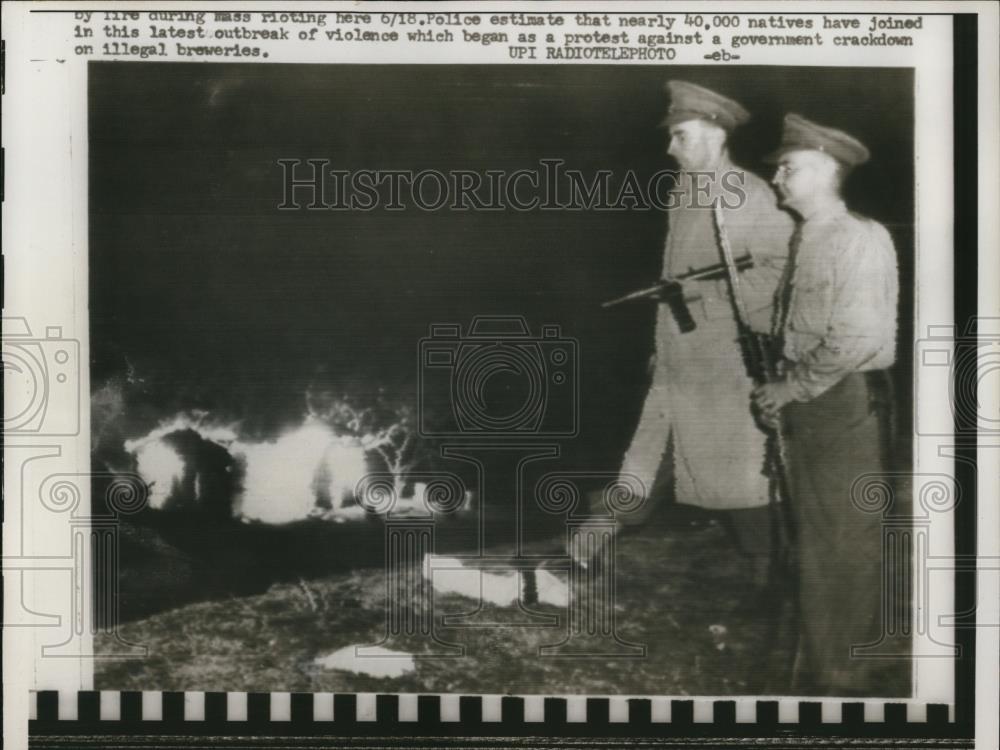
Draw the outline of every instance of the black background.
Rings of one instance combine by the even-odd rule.
[[[417,343],[434,321],[467,324],[478,314],[523,314],[532,326],[553,322],[581,343],[582,436],[570,449],[597,468],[612,468],[629,440],[644,394],[644,365],[652,343],[652,305],[603,312],[599,302],[656,280],[667,219],[660,211],[419,211],[280,211],[283,175],[278,158],[326,158],[338,169],[538,169],[539,159],[556,158],[587,174],[602,169],[646,175],[674,166],[657,125],[666,107],[665,80],[687,79],[740,100],[754,117],[733,135],[734,161],[770,177],[760,158],[778,143],[782,115],[790,111],[850,132],[868,145],[874,158],[849,178],[848,206],[887,225],[896,243],[901,268],[899,397],[902,434],[908,434],[913,257],[913,76],[909,69],[634,66],[325,66],[233,64],[91,63],[89,108],[91,332],[94,384],[129,360],[156,386],[177,395],[176,406],[206,408],[280,421],[301,412],[303,389],[311,383],[352,391],[381,385],[412,396],[417,369]]]

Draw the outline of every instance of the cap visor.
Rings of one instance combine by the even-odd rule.
[[[778,163],[786,154],[796,151],[806,150],[810,150],[808,147],[792,145],[784,145],[773,151],[762,158],[762,163],[774,164]]]
[[[702,120],[706,119],[703,113],[687,110],[678,110],[673,112],[669,112],[661,121],[657,127],[670,127],[685,122],[693,120]]]

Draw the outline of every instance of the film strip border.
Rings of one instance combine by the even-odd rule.
[[[907,726],[917,729],[954,725],[954,705],[914,701],[775,698],[693,699],[630,697],[385,694],[367,693],[203,692],[32,691],[28,706],[32,731],[46,725],[66,729],[74,723],[183,724],[194,728],[198,723],[215,724],[309,723],[318,731],[375,726],[384,731],[391,724],[409,732],[415,724],[476,726],[488,732],[491,724],[507,731],[514,725],[536,733],[539,729],[605,726],[652,730],[710,727],[738,729],[750,725],[792,728]]]

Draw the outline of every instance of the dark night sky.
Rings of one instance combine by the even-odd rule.
[[[282,399],[324,368],[330,378],[407,386],[416,377],[417,341],[434,321],[468,323],[474,314],[523,314],[533,326],[552,322],[581,341],[584,432],[612,451],[622,450],[643,395],[638,377],[651,344],[652,307],[605,312],[598,302],[655,280],[666,222],[659,212],[424,212],[413,207],[401,212],[278,212],[282,186],[281,158],[326,158],[341,169],[534,169],[542,158],[558,158],[587,174],[601,168],[647,175],[670,166],[657,125],[666,107],[665,80],[685,78],[739,99],[755,118],[733,138],[735,161],[765,174],[760,158],[777,144],[782,114],[793,111],[856,135],[870,147],[874,159],[852,176],[847,189],[850,207],[887,224],[896,241],[903,274],[904,310],[911,304],[913,196],[913,77],[908,69],[634,66],[326,66],[235,64],[90,63],[90,228],[92,344],[95,380],[119,364],[121,355],[179,389],[213,382],[244,398]],[[905,313],[900,341],[912,340]]]

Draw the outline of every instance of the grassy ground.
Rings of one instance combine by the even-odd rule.
[[[783,692],[781,664],[787,664],[791,651],[788,601],[760,602],[758,608],[746,607],[750,587],[749,572],[718,523],[701,526],[666,525],[620,540],[617,569],[617,633],[622,640],[646,646],[642,657],[540,657],[540,647],[563,640],[567,626],[565,610],[535,604],[537,612],[558,616],[557,627],[528,627],[516,624],[526,616],[515,608],[484,607],[479,616],[500,625],[468,628],[444,627],[440,618],[477,609],[474,600],[452,594],[434,597],[437,638],[466,648],[464,657],[417,658],[415,672],[396,678],[376,678],[317,667],[314,660],[346,646],[380,643],[385,630],[385,578],[380,568],[272,585],[265,593],[192,604],[122,625],[123,638],[149,647],[148,659],[103,661],[98,664],[97,683],[100,689],[386,692],[412,692],[725,695]],[[427,641],[409,639],[384,645],[430,657]],[[886,688],[897,695],[906,692],[905,664],[899,666]]]

